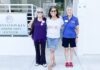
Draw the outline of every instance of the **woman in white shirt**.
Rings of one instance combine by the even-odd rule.
[[[50,66],[52,66],[52,67],[56,65],[55,58],[55,51],[59,43],[60,34],[61,28],[63,24],[63,19],[60,17],[59,16],[58,9],[54,6],[52,6],[49,10],[47,21],[47,43],[48,47],[50,50]]]

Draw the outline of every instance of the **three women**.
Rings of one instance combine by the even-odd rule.
[[[47,39],[47,46],[50,50],[50,66],[52,67],[56,65],[55,56],[55,51],[57,48],[59,43],[60,35],[61,31],[60,33],[62,27],[63,27],[63,31],[62,38],[63,36],[62,43],[63,48],[64,46],[65,52],[66,61],[65,66],[68,67],[73,67],[73,63],[72,60],[74,49],[76,46],[76,40],[78,36],[79,29],[78,24],[79,26],[78,20],[77,18],[73,16],[73,12],[72,7],[67,7],[67,15],[65,16],[63,16],[63,18],[59,16],[59,14],[58,9],[54,6],[52,6],[49,10],[48,16],[47,20],[43,15],[43,9],[41,8],[37,9],[37,17],[31,22],[32,24],[32,30],[30,34],[32,34],[32,38],[34,41],[34,43],[36,51],[36,65],[43,65],[45,67],[47,66],[46,61],[45,53],[46,41]],[[68,51],[70,51],[70,55],[69,56]],[[69,59],[66,58],[69,57]]]

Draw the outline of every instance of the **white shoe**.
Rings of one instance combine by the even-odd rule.
[[[40,65],[36,63],[35,66],[39,66]]]
[[[46,67],[47,67],[47,64],[44,64],[41,66]]]

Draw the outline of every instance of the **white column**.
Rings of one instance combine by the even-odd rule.
[[[39,1],[40,7],[42,7],[42,0]]]
[[[66,10],[67,4],[67,0],[64,0],[64,14],[66,14]]]
[[[79,0],[73,0],[73,12],[74,10],[73,14],[76,16],[77,16],[77,12],[78,4]]]

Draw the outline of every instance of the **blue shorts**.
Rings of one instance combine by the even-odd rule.
[[[59,38],[47,38],[47,48],[54,49],[56,49],[58,46],[59,42]]]

